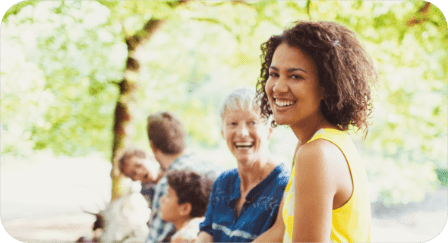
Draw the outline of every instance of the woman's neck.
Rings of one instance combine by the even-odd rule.
[[[266,159],[258,161],[253,163],[241,165],[240,163],[238,166],[238,171],[240,178],[241,182],[240,187],[241,193],[244,194],[248,192],[262,181],[273,171],[276,166],[272,160],[269,155],[265,157]]]
[[[308,120],[303,122],[290,125],[290,127],[299,141],[299,147],[304,144],[311,139],[314,134],[319,130],[323,128],[328,128],[339,129],[338,127],[334,125],[329,122],[321,115],[320,116],[314,117]]]

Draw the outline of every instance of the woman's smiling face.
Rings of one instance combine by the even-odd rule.
[[[224,114],[222,133],[223,138],[225,139],[230,150],[238,162],[242,164],[248,164],[260,161],[260,159],[267,155],[268,144],[272,131],[272,129],[260,115],[259,109],[243,110],[226,110]]]
[[[319,85],[317,69],[312,59],[305,53],[297,47],[291,47],[285,43],[281,43],[275,50],[269,70],[269,77],[266,83],[266,91],[273,114],[276,123],[280,125],[300,126],[303,122],[312,121],[317,117],[321,116],[320,107],[320,103],[323,97],[323,92]]]

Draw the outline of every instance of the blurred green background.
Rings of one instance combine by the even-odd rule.
[[[104,160],[110,160],[112,151],[114,114],[115,105],[119,96],[118,84],[125,75],[128,52],[125,36],[142,36],[133,54],[139,62],[137,88],[133,110],[136,122],[134,144],[149,150],[145,128],[146,117],[151,113],[167,109],[179,115],[187,127],[189,149],[198,153],[204,158],[229,168],[237,166],[221,136],[218,111],[220,103],[229,92],[241,86],[255,86],[260,69],[260,44],[274,34],[279,34],[290,22],[298,20],[326,20],[338,22],[358,33],[379,72],[379,85],[374,92],[374,110],[371,128],[365,141],[361,141],[361,134],[350,132],[365,161],[370,182],[371,201],[389,205],[421,201],[427,193],[447,185],[447,44],[447,23],[443,14],[435,5],[421,1],[307,1],[23,1],[10,8],[2,20],[1,37],[1,166],[16,163],[38,163],[35,158],[40,151],[51,152],[47,159],[54,160],[61,156],[81,157],[100,153]],[[297,140],[287,127],[277,127],[270,148],[278,159],[290,165]],[[164,21],[151,36],[144,35],[145,24],[151,19]]]

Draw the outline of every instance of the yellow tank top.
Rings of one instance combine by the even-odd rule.
[[[306,143],[319,139],[324,139],[329,141],[336,145],[342,152],[347,160],[352,177],[353,185],[353,192],[351,197],[348,202],[341,207],[332,211],[331,241],[338,242],[370,242],[371,214],[370,202],[368,194],[368,184],[367,177],[364,166],[355,146],[348,135],[341,131],[333,129],[321,129]],[[294,220],[294,207],[295,201],[294,197],[295,171],[295,165],[293,167],[290,178],[284,193],[284,204],[282,214],[285,225],[285,230],[283,242],[292,242],[292,236]]]

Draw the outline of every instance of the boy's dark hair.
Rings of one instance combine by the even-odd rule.
[[[147,131],[149,140],[153,142],[154,146],[161,151],[166,154],[177,154],[182,152],[185,148],[186,132],[184,127],[182,123],[179,118],[172,113],[168,112],[160,112],[153,114],[149,115],[147,119]]]
[[[174,170],[167,173],[168,185],[176,192],[178,199],[178,204],[189,203],[191,204],[192,208],[190,215],[192,217],[201,217],[205,215],[209,201],[213,185],[213,181],[211,179],[201,176],[194,172],[188,170],[182,171],[178,170]]]
[[[368,129],[368,124],[367,120],[372,111],[371,92],[369,84],[376,84],[377,75],[373,63],[358,40],[357,34],[338,23],[322,21],[317,22],[297,21],[280,35],[275,35],[261,45],[262,55],[262,68],[257,84],[257,97],[261,102],[261,109],[264,116],[269,117],[272,113],[266,92],[266,83],[269,77],[269,70],[275,50],[281,43],[285,43],[289,46],[298,48],[307,54],[314,62],[318,72],[319,84],[324,90],[324,98],[321,102],[320,109],[325,118],[332,124],[343,130],[347,130],[351,126],[364,130],[366,136]]]
[[[144,159],[147,157],[147,154],[142,150],[138,148],[131,148],[124,151],[119,160],[119,166],[120,172],[123,172],[123,170],[126,164],[126,160],[130,158],[135,156],[139,158]]]

